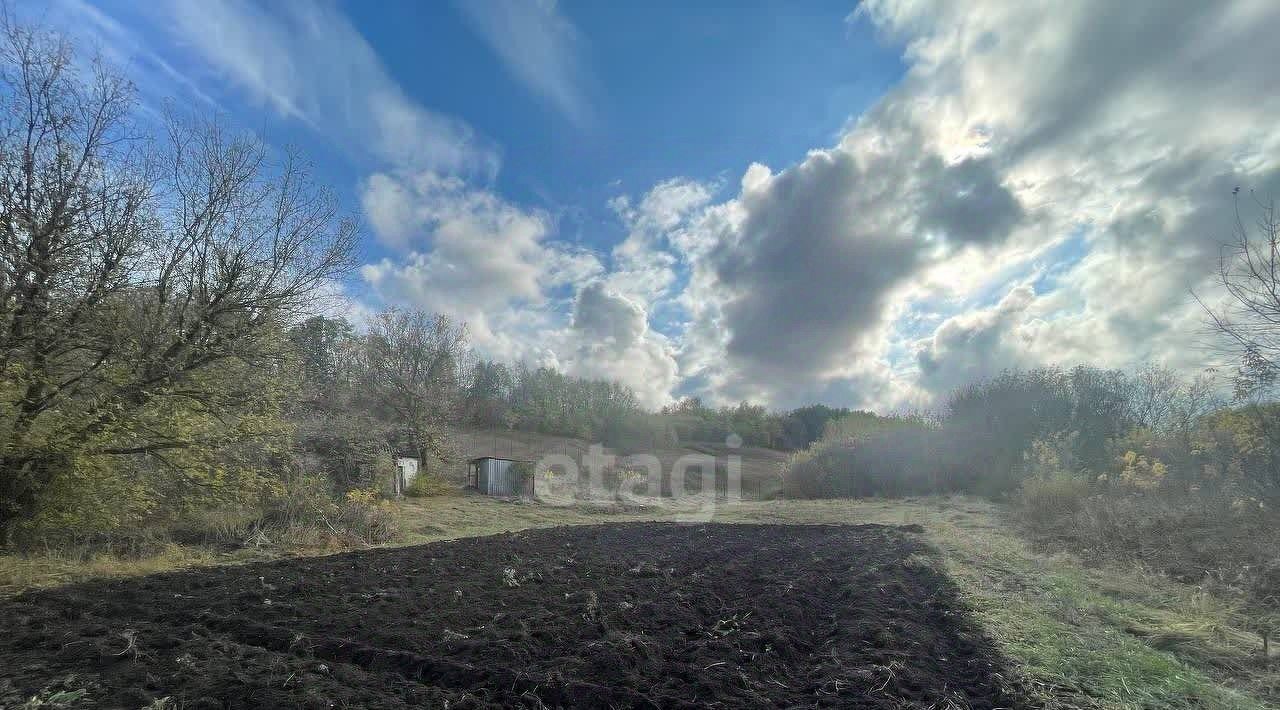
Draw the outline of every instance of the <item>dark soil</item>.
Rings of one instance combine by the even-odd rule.
[[[1026,707],[1010,687],[1010,671],[959,603],[953,585],[932,566],[933,552],[912,533],[892,527],[624,524],[548,529],[426,545],[159,575],[37,592],[0,602],[0,706],[13,707],[33,696],[85,689],[80,706],[139,708],[166,696],[176,708],[359,707],[363,708],[520,706],[529,707]]]

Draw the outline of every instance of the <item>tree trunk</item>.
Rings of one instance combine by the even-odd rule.
[[[35,460],[25,457],[11,456],[0,457],[0,548],[8,548],[14,543],[13,536],[18,523],[32,518],[36,514],[39,491],[48,484],[53,468],[53,462]]]

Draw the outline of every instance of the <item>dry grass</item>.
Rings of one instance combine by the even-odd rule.
[[[432,474],[424,474],[416,476],[404,492],[408,498],[417,498],[450,495],[455,493],[457,487],[438,475]]]
[[[28,589],[58,586],[91,579],[130,576],[139,576],[178,569],[213,564],[221,561],[227,556],[215,554],[203,548],[171,544],[157,554],[135,559],[124,559],[110,554],[97,554],[83,555],[77,552],[49,552],[28,556],[0,555],[0,595],[14,594]]]

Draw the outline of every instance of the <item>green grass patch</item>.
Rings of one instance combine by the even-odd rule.
[[[1002,555],[989,541],[981,555],[954,543],[947,556],[949,574],[957,581],[985,627],[1000,647],[1021,665],[1027,681],[1047,705],[1070,707],[1084,698],[1101,707],[1131,710],[1146,708],[1197,708],[1248,709],[1265,707],[1259,699],[1227,685],[1227,674],[1202,664],[1210,645],[1210,638],[1189,636],[1177,648],[1162,648],[1151,641],[1160,636],[1135,634],[1130,619],[1155,616],[1140,599],[1110,597],[1092,578],[1090,572],[1063,560],[1037,560],[1012,551]],[[1166,615],[1184,626],[1197,624],[1197,610],[1190,608]]]

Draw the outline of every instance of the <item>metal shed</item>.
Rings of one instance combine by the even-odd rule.
[[[468,463],[467,485],[487,495],[504,496],[533,495],[533,478],[524,479],[521,468],[514,464],[526,464],[531,467],[534,462],[485,456],[471,459]]]

